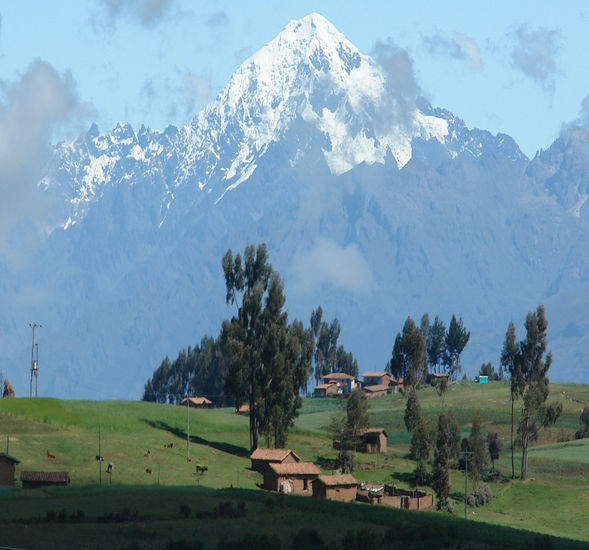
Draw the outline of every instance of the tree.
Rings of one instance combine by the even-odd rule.
[[[472,424],[471,433],[468,440],[468,444],[469,450],[473,453],[470,457],[470,472],[475,485],[482,479],[483,475],[487,468],[486,449],[485,441],[482,434],[480,411],[476,409]]]
[[[489,432],[487,435],[487,447],[492,463],[492,468],[495,473],[495,461],[499,458],[500,454],[503,450],[503,443],[499,437],[497,432]]]
[[[581,427],[575,434],[575,439],[581,439],[589,437],[589,406],[585,406],[582,411],[579,418],[580,423]]]
[[[2,397],[4,398],[15,397],[15,392],[8,378],[5,378],[3,382],[3,392]]]
[[[518,430],[522,447],[521,479],[525,480],[527,475],[529,445],[537,439],[538,429],[555,423],[562,411],[561,403],[546,405],[549,392],[549,382],[547,374],[552,362],[552,356],[550,352],[546,353],[546,337],[547,323],[543,306],[539,305],[536,312],[529,312],[525,321],[526,339],[520,343],[519,347],[524,385],[523,402],[523,407]]]
[[[462,317],[458,322],[453,314],[445,339],[444,356],[444,363],[451,378],[455,379],[457,374],[461,371],[460,356],[469,340],[470,334],[463,326]]]
[[[395,340],[392,356],[387,368],[394,377],[403,377],[405,387],[416,387],[423,383],[427,374],[427,360],[426,355],[425,340],[421,331],[409,316],[404,325],[402,334],[398,333]]]
[[[419,402],[416,390],[413,387],[410,392],[407,400],[405,412],[404,416],[404,420],[407,431],[413,432],[418,423],[420,419],[421,411]]]
[[[348,374],[357,378],[359,373],[358,363],[352,352],[346,352],[343,345],[339,345],[336,352],[336,363],[338,372]]]
[[[501,355],[501,364],[503,369],[510,374],[511,419],[510,441],[512,472],[512,479],[515,479],[514,439],[514,402],[523,394],[524,384],[522,371],[521,358],[516,340],[515,325],[510,321],[507,331],[504,344]]]
[[[421,417],[417,423],[413,431],[410,446],[410,455],[413,460],[417,460],[419,462],[424,462],[428,460],[431,446],[429,431],[427,425]]]
[[[287,314],[282,311],[285,301],[282,281],[269,262],[265,243],[256,247],[252,245],[246,247],[243,258],[238,253],[234,258],[231,250],[227,251],[222,261],[226,285],[226,303],[237,305],[237,315],[222,324],[221,341],[231,358],[226,379],[226,390],[234,396],[236,408],[247,400],[249,405],[250,447],[252,451],[257,448],[260,431],[264,433],[270,443],[281,443],[284,439],[285,430],[291,423],[301,403],[298,394],[306,383],[311,358],[312,340],[311,330],[305,335],[301,325],[297,328],[288,326]],[[293,357],[299,357],[300,363],[293,363]]]
[[[444,356],[446,332],[445,324],[436,316],[433,323],[430,328],[426,342],[428,361],[432,372],[440,372]]]
[[[491,362],[481,364],[479,371],[479,376],[487,376],[489,381],[499,381],[500,377],[499,373],[495,372],[494,368]]]
[[[346,406],[346,429],[348,430],[355,451],[358,444],[362,430],[369,426],[369,421],[368,404],[366,396],[360,387],[356,386],[348,398]]]
[[[447,506],[450,489],[450,482],[449,471],[451,459],[451,452],[450,433],[447,416],[443,413],[439,415],[434,455],[433,476],[432,485],[436,493],[438,500],[438,510]]]

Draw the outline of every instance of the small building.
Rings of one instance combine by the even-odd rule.
[[[285,464],[296,463],[300,463],[301,461],[300,457],[293,451],[289,449],[278,449],[258,448],[254,450],[250,456],[252,470],[262,473],[270,464],[287,463]]]
[[[400,391],[404,391],[404,380],[403,376],[398,378],[391,378],[389,384],[392,393],[396,393]]]
[[[445,379],[448,383],[450,378],[450,377],[448,373],[429,373],[427,377],[427,383],[434,384],[435,384],[439,381]]]
[[[243,404],[238,408],[236,408],[236,413],[239,414],[244,414],[248,413],[249,415],[250,409],[249,404]]]
[[[337,387],[337,393],[342,394],[351,393],[359,382],[354,376],[344,373],[337,373],[332,373],[322,376],[323,384],[335,384]]]
[[[390,382],[391,378],[390,374],[384,371],[368,371],[363,374],[363,385],[366,389],[367,386],[384,385],[388,386]]]
[[[388,435],[383,427],[373,427],[371,428],[366,428],[360,432],[361,437],[360,450],[362,452],[373,454],[376,453],[387,453],[387,443]]]
[[[263,488],[268,490],[299,495],[312,495],[312,481],[318,478],[321,472],[314,463],[306,462],[299,462],[297,463],[272,463],[263,471],[264,481]]]
[[[34,489],[47,486],[67,486],[70,482],[69,472],[51,472],[29,471],[22,471],[20,477],[23,489]]]
[[[321,475],[316,479],[312,481],[312,489],[313,497],[349,502],[355,501],[357,490],[359,483],[351,474],[344,474],[340,475],[325,476]]]
[[[313,395],[316,397],[323,397],[334,396],[338,395],[338,388],[337,384],[331,383],[327,384],[323,384],[315,386]]]
[[[201,397],[195,396],[197,397],[185,397],[182,401],[182,405],[186,405],[188,399],[188,406],[192,408],[192,407],[197,408],[208,408],[212,405],[212,401],[205,397]]]
[[[487,384],[488,382],[488,376],[484,375],[480,375],[479,377],[478,375],[478,383],[481,384]]]
[[[387,384],[382,384],[367,386],[364,387],[364,391],[368,399],[369,398],[386,395],[388,391],[389,386],[387,382]]]
[[[15,486],[15,466],[21,462],[19,460],[5,453],[0,453],[0,486]]]

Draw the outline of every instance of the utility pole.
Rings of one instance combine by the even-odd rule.
[[[29,325],[32,329],[32,336],[31,359],[31,366],[30,389],[30,398],[32,398],[32,392],[33,376],[37,377],[37,373],[38,365],[34,355],[35,347],[35,330],[38,326],[40,329],[43,325],[36,323],[32,322],[34,323],[29,323]]]
[[[190,426],[189,422],[190,414],[189,416],[190,408],[190,402],[188,394],[186,398],[187,408],[187,461],[189,461],[190,455],[190,449],[189,444],[190,440],[189,431]]]
[[[468,451],[462,451],[464,452],[459,453],[465,457],[465,489],[464,493],[465,511],[465,521],[467,518],[467,503],[468,491],[467,487],[468,487],[467,481],[469,456],[474,454],[474,452]]]
[[[98,455],[97,459],[99,464],[99,484],[101,487],[102,483],[102,464],[103,458],[101,452],[101,426],[99,425],[98,451]]]
[[[38,378],[39,362],[39,358],[38,343],[35,343],[36,358],[35,365],[36,363],[35,373],[34,371],[35,377],[35,397],[38,397]]]

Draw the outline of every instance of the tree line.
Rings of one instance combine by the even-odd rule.
[[[443,321],[436,315],[434,322],[430,324],[429,316],[426,312],[422,317],[419,328],[410,316],[406,319],[402,332],[397,333],[391,357],[385,369],[397,378],[403,377],[405,387],[418,387],[424,383],[428,373],[446,373],[454,380],[461,371],[460,357],[470,338],[470,332],[464,328],[462,318],[458,319],[453,314],[447,330]]]
[[[279,447],[285,445],[287,429],[292,426],[302,404],[301,395],[314,372],[316,380],[336,370],[358,376],[358,364],[352,353],[348,352],[338,342],[341,327],[337,317],[329,322],[324,318],[321,306],[312,312],[309,327],[297,320],[290,322],[284,309],[285,297],[282,279],[269,262],[266,245],[262,244],[257,247],[247,246],[243,254],[235,254],[229,249],[221,261],[226,285],[226,304],[235,307],[235,315],[223,322],[218,338],[205,336],[199,345],[181,351],[173,362],[166,357],[145,385],[143,400],[177,404],[187,395],[200,395],[208,397],[216,405],[232,404],[237,408],[245,404],[249,405],[250,445],[252,450],[257,448],[260,436],[264,438],[266,445]]]

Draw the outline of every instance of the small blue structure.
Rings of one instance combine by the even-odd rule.
[[[488,376],[482,376],[482,375],[478,377],[478,383],[481,384],[487,384],[488,382]]]

